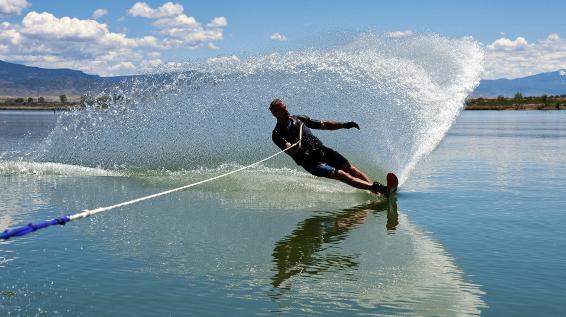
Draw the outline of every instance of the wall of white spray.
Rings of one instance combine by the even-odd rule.
[[[116,92],[126,98],[106,109],[92,107],[63,115],[52,133],[28,159],[111,169],[142,170],[189,170],[229,163],[248,164],[279,150],[271,143],[271,131],[275,122],[267,108],[273,98],[282,98],[288,103],[291,113],[307,115],[315,119],[358,122],[363,130],[320,131],[316,133],[326,145],[334,148],[378,179],[387,171],[395,171],[403,183],[418,161],[431,152],[440,142],[462,109],[465,98],[478,84],[482,70],[483,49],[471,38],[449,39],[431,34],[394,38],[373,34],[360,34],[346,43],[332,48],[302,50],[248,58],[220,57],[200,63],[190,63],[182,69],[172,69],[131,82],[129,86]],[[292,160],[280,160],[266,164],[293,166]]]

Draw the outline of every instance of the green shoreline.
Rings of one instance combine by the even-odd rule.
[[[64,105],[60,104],[54,105],[35,105],[31,106],[25,105],[4,105],[0,104],[0,110],[6,110],[39,111],[68,111],[81,108],[79,105]]]
[[[495,98],[476,98],[468,99],[465,104],[465,110],[566,110],[566,95],[554,96],[543,95],[536,97],[523,97],[521,93],[517,93],[513,98],[509,98],[502,96]]]
[[[470,111],[476,111],[480,110],[487,111],[539,111],[566,110],[566,105],[563,105],[557,108],[554,106],[527,105],[529,106],[508,106],[492,107],[470,106],[466,106],[463,110]],[[49,107],[35,106],[31,107],[25,106],[6,106],[0,105],[0,111],[70,111],[83,108],[79,106],[65,106]]]
[[[529,110],[566,110],[566,95],[556,96],[524,97],[517,95],[513,98],[507,98],[502,96],[495,98],[478,98],[468,99],[465,104],[464,110],[494,110],[498,111],[505,110],[518,110],[522,111]],[[66,111],[84,108],[82,103],[73,101],[64,103],[58,102],[15,102],[11,100],[10,101],[0,102],[0,110],[23,110],[46,111]],[[105,107],[111,106],[103,100],[102,102]]]
[[[553,105],[545,105],[533,104],[531,105],[502,105],[490,107],[491,106],[465,106],[464,110],[473,111],[481,110],[500,111],[535,111],[540,110],[544,111],[561,110],[566,110],[566,105],[561,105],[557,107]]]

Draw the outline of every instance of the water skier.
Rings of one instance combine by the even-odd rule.
[[[296,163],[315,176],[335,179],[357,188],[367,190],[386,195],[396,191],[396,185],[388,187],[372,180],[364,173],[353,165],[339,153],[323,145],[317,137],[313,135],[310,129],[333,130],[343,129],[360,128],[356,122],[339,122],[314,120],[306,116],[290,114],[284,101],[280,99],[276,99],[271,102],[269,109],[278,122],[272,133],[272,140],[283,151],[298,142],[302,133],[301,141],[286,152],[290,155]]]

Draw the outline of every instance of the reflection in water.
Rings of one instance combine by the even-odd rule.
[[[272,288],[268,295],[278,307],[277,312],[295,311],[299,306],[301,311],[318,311],[323,308],[316,303],[325,302],[324,311],[329,314],[352,315],[364,314],[375,315],[437,316],[444,315],[478,315],[485,306],[481,298],[483,294],[478,285],[466,281],[462,272],[439,243],[431,239],[411,222],[405,215],[398,213],[397,198],[369,203],[334,213],[314,216],[300,223],[294,231],[276,243],[273,253],[274,273],[271,279]],[[383,211],[387,212],[387,219],[381,216]],[[370,217],[372,213],[377,217]]]
[[[397,197],[393,197],[387,200],[388,205],[387,212],[387,220],[386,227],[387,229],[392,231],[396,230],[396,228],[399,222],[398,220],[397,203]]]
[[[273,254],[273,260],[276,267],[276,273],[272,280],[273,287],[279,287],[292,276],[302,273],[314,275],[331,270],[341,270],[357,268],[358,262],[355,255],[344,255],[336,254],[336,250],[331,250],[333,245],[345,239],[351,231],[357,228],[365,222],[371,212],[387,211],[387,222],[386,229],[395,230],[398,223],[396,196],[386,200],[372,202],[327,215],[318,215],[301,222],[298,227],[288,236],[277,242]],[[290,285],[286,285],[281,288],[290,288]],[[321,251],[331,251],[326,253]]]
[[[149,303],[162,314],[168,297],[172,306],[185,305],[186,311],[199,315],[203,306],[229,316],[233,307],[255,303],[248,308],[261,314],[284,311],[292,315],[303,315],[311,312],[323,315],[452,315],[478,315],[484,305],[479,286],[466,281],[465,275],[448,255],[443,247],[411,222],[401,211],[397,214],[397,200],[381,201],[341,210],[353,200],[358,205],[369,196],[343,193],[320,193],[319,197],[307,196],[306,204],[318,204],[318,210],[338,210],[313,214],[312,209],[298,210],[284,206],[264,208],[278,201],[266,191],[239,192],[237,184],[228,182],[221,185],[231,190],[225,193],[213,187],[210,191],[189,191],[106,214],[56,230],[49,230],[0,246],[0,287],[14,289],[17,294],[32,294],[25,297],[18,297],[5,308],[14,312],[23,307],[23,312],[33,312],[39,307],[55,310],[60,303],[88,317],[89,296],[76,298],[76,293],[84,290],[84,285],[95,285],[91,291],[107,298],[128,301],[135,291]],[[48,219],[63,210],[70,210],[122,201],[154,192],[168,185],[164,181],[150,184],[134,177],[45,177],[39,178],[0,178],[12,192],[10,197],[26,197],[25,201],[34,204],[10,203],[14,210],[37,210],[29,214],[12,213],[13,225],[39,219]],[[17,253],[25,254],[37,250],[50,250],[46,257],[20,257],[6,264]],[[288,201],[299,201],[304,198],[299,190],[285,190]],[[45,296],[40,285],[29,283],[35,280],[55,283]],[[39,193],[22,195],[33,187],[27,183],[7,182],[11,180],[28,180],[37,187]],[[165,296],[145,298],[145,294],[154,294],[156,290]],[[324,185],[313,178],[312,183],[324,189]],[[285,191],[280,187],[270,186],[271,191]],[[141,275],[144,281],[130,287]],[[80,269],[68,274],[70,267]],[[123,306],[124,312],[133,306]],[[108,276],[102,283],[100,276]]]

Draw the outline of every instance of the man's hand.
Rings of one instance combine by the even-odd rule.
[[[355,129],[356,127],[359,131],[360,129],[359,125],[355,122],[351,121],[352,122],[347,122],[343,123],[343,127],[346,129],[350,129],[355,127]]]
[[[293,145],[291,143],[287,142],[286,143],[286,149],[289,149],[286,152],[293,155],[299,151],[300,147],[299,148],[299,143],[297,143]]]

